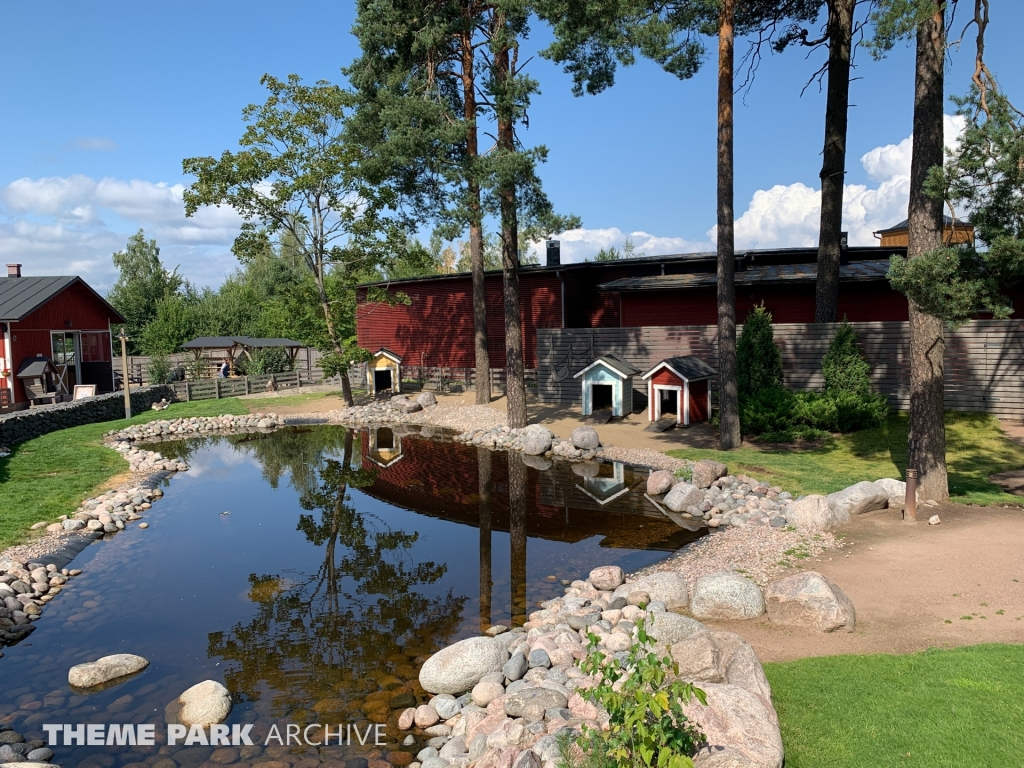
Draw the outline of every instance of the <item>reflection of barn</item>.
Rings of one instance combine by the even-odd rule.
[[[369,447],[366,455],[376,464],[380,467],[386,468],[403,458],[402,445],[402,436],[395,433],[391,427],[378,427],[367,430],[369,438]]]
[[[603,502],[579,488],[587,480],[572,473],[567,464],[557,462],[552,470],[542,472],[529,468],[525,523],[527,537],[567,542],[577,542],[597,535],[602,536],[601,546],[613,548],[641,548],[671,551],[698,537],[697,533],[684,530],[673,523],[643,496],[644,476],[635,476],[625,467],[620,470],[627,491]],[[368,495],[420,513],[474,526],[478,526],[480,496],[476,466],[477,448],[460,444],[433,442],[408,434],[402,440],[402,461],[383,469],[371,456],[370,431],[361,433],[363,466],[377,472],[374,484],[361,490]],[[496,531],[510,532],[507,454],[494,453],[492,465],[491,528]],[[589,486],[595,492],[607,478],[602,477]],[[522,460],[513,453],[513,460]]]

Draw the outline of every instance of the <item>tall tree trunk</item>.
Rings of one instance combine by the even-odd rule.
[[[925,194],[924,187],[929,170],[943,164],[943,103],[945,37],[943,0],[934,0],[936,12],[917,29],[913,141],[910,186],[908,259],[942,247],[943,201]],[[909,301],[910,358],[910,415],[908,449],[908,467],[919,471],[918,489],[923,498],[941,501],[948,498],[948,490],[945,450],[943,366],[944,332],[942,320],[924,313],[913,301]]]
[[[829,40],[828,78],[822,170],[820,174],[822,188],[816,294],[815,323],[837,322],[841,247],[842,213],[844,189],[850,77],[850,68],[853,28],[853,15],[857,0],[829,0],[828,36]]]
[[[738,401],[736,348],[734,222],[733,193],[733,85],[735,0],[722,0],[719,27],[718,111],[717,250],[717,297],[719,354],[720,448],[725,451],[737,447],[741,441]]]
[[[504,318],[506,342],[506,376],[507,422],[510,428],[526,427],[527,419],[520,306],[517,205],[515,179],[510,171],[502,169],[498,192],[501,222]],[[496,77],[505,93],[498,99],[497,120],[497,145],[499,152],[509,156],[516,152],[511,99],[513,73],[509,47],[501,46],[494,58]]]
[[[528,611],[527,598],[527,584],[526,486],[527,476],[526,467],[517,452],[509,451],[508,455],[510,534],[511,626],[522,626],[526,621]]]
[[[328,337],[335,353],[341,357],[344,353],[331,312],[329,299],[326,292],[322,266],[318,269],[314,269],[314,277],[322,310],[324,314]],[[347,370],[342,376],[342,392],[344,401],[347,406],[354,406],[354,400],[351,385]]]
[[[483,633],[492,626],[492,560],[491,543],[492,537],[491,514],[491,493],[492,455],[490,450],[482,447],[477,447],[478,475],[479,548],[480,568],[479,578],[480,598],[479,612],[480,616],[480,629]]]
[[[474,329],[476,403],[485,405],[491,402],[491,384],[488,339],[483,244],[481,189],[474,176],[474,164],[478,155],[478,133],[476,125],[477,111],[474,66],[475,54],[471,29],[464,32],[461,42],[464,118],[467,124],[466,150],[469,175],[467,187],[470,217],[469,236],[472,276]]]

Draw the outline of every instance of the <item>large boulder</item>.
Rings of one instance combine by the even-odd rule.
[[[889,495],[887,508],[903,509],[905,507],[906,493],[906,482],[891,478],[883,478],[875,481],[875,484],[886,490]]]
[[[671,645],[669,654],[678,666],[678,678],[686,681],[705,683],[726,683],[739,686],[758,696],[768,705],[771,701],[771,689],[757,655],[748,642],[735,633],[724,631],[714,631],[705,629]]]
[[[509,660],[509,652],[506,646],[497,639],[489,637],[474,637],[460,641],[437,652],[424,663],[419,674],[419,682],[425,690],[431,693],[444,693],[456,695],[469,691],[488,673],[501,671],[505,662]]]
[[[694,485],[689,483],[680,483],[673,487],[666,496],[664,500],[665,505],[672,511],[677,513],[686,511],[688,507],[694,507],[699,505],[704,499],[703,491]]]
[[[765,604],[760,588],[751,580],[734,572],[722,571],[701,577],[695,583],[690,606],[690,613],[698,619],[717,619],[730,620],[756,618],[765,612]]]
[[[574,429],[571,435],[571,441],[576,449],[583,450],[594,450],[600,447],[600,440],[597,431],[591,427],[587,426],[582,426]]]
[[[419,394],[416,398],[416,401],[421,407],[426,408],[437,405],[437,401],[435,396],[432,392],[424,391]]]
[[[786,626],[808,627],[823,632],[832,632],[842,627],[851,632],[855,630],[855,608],[848,596],[833,582],[819,573],[807,571],[787,577],[772,583],[765,590],[766,607],[769,619],[774,623]]]
[[[885,508],[890,495],[889,491],[884,487],[870,481],[861,481],[845,489],[828,495],[827,499],[830,506],[836,514],[851,517],[855,515]]]
[[[700,727],[705,736],[706,744],[694,758],[694,766],[721,768],[728,766],[741,766],[755,768],[783,768],[784,751],[777,716],[772,706],[757,695],[737,685],[705,683],[700,685],[707,697],[706,707],[694,698],[683,707],[686,717]],[[725,763],[717,755],[727,752],[736,756]]]
[[[785,516],[788,523],[805,532],[821,532],[850,521],[849,514],[839,508],[834,508],[823,495],[810,495],[792,502],[785,510]]]
[[[704,630],[693,635],[680,642],[673,644],[670,651],[673,662],[678,666],[678,677],[689,682],[702,683],[726,683],[725,669],[721,657],[721,653],[710,632]]]
[[[647,481],[646,491],[648,495],[654,496],[663,494],[670,490],[677,480],[671,471],[665,470],[657,470],[650,474]]]
[[[424,408],[420,403],[409,400],[405,398],[393,398],[389,403],[403,414],[409,414],[420,411]]]
[[[220,683],[212,680],[207,680],[189,688],[179,696],[178,701],[181,707],[178,717],[183,725],[190,727],[194,725],[204,727],[225,722],[231,710],[231,699],[229,691]]]
[[[144,669],[149,665],[149,661],[143,657],[131,654],[116,654],[100,658],[96,661],[73,666],[68,672],[68,681],[71,686],[82,688],[91,688],[119,678],[134,674]]]
[[[622,568],[618,566],[601,566],[590,571],[589,576],[589,580],[595,589],[603,591],[610,591],[615,589],[624,583],[624,574]]]
[[[706,628],[703,624],[689,617],[677,613],[660,612],[650,614],[645,628],[648,635],[655,639],[659,646],[664,645],[670,646],[692,636]]]
[[[691,480],[692,484],[702,489],[706,489],[710,487],[714,481],[726,475],[728,471],[727,466],[723,463],[717,461],[704,459],[695,463],[693,467]]]
[[[567,707],[568,697],[560,691],[541,687],[535,688],[521,688],[511,693],[506,694],[503,702],[505,714],[514,717],[522,717],[529,706],[536,705],[544,710]]]
[[[666,571],[659,571],[643,576],[635,581],[624,584],[617,588],[613,594],[613,598],[618,597],[627,598],[630,593],[637,592],[646,592],[652,601],[664,602],[667,610],[677,612],[686,609],[689,603],[689,595],[686,579],[682,574]]]
[[[521,451],[525,454],[533,456],[541,455],[550,450],[554,436],[552,432],[541,425],[534,424],[526,427],[523,431],[521,437]]]

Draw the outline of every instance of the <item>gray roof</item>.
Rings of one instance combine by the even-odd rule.
[[[16,375],[19,378],[40,377],[44,376],[47,372],[55,372],[56,370],[49,358],[42,356],[25,358],[22,362]]]
[[[647,378],[662,365],[666,365],[678,374],[689,381],[693,381],[712,377],[717,375],[717,371],[701,359],[695,356],[677,356],[662,360],[642,377]]]
[[[906,219],[888,228],[876,231],[875,234],[884,234],[894,232],[907,231],[909,228],[909,219]],[[943,226],[954,226],[954,218],[947,215],[943,215]],[[955,221],[955,226],[970,226],[970,220],[958,218]]]
[[[283,338],[253,338],[245,336],[216,336],[214,337],[198,337],[181,345],[181,349],[192,350],[215,349],[229,349],[235,346],[241,346],[250,348],[293,347],[303,347],[302,343],[291,339]]]
[[[717,286],[717,275],[713,272],[708,272],[618,279],[598,285],[598,291],[648,290],[712,287]],[[816,280],[817,264],[787,264],[752,267],[735,273],[736,285],[755,284],[782,284],[794,282],[810,282]],[[840,267],[840,281],[845,282],[885,281],[889,266],[889,259],[879,259],[851,262]]]
[[[584,367],[581,371],[574,375],[574,378],[578,378],[583,372],[590,369],[596,364],[600,362],[618,372],[624,377],[630,377],[639,374],[640,371],[618,355],[611,353],[599,356],[591,363]]]
[[[96,299],[106,306],[113,322],[124,322],[124,318],[84,281],[80,277],[74,276],[0,278],[0,321],[16,322],[21,320],[57,295],[76,283],[80,283],[93,293]]]

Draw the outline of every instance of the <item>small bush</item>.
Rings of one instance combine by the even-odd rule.
[[[780,386],[774,386],[739,396],[739,402],[741,429],[743,434],[758,435],[768,432],[776,432],[788,430],[793,425],[793,412],[796,405],[796,395],[791,391]]]
[[[827,432],[834,432],[838,430],[838,415],[835,402],[827,396],[812,392],[802,392],[796,394],[796,402],[793,413],[794,423]]]
[[[748,315],[737,343],[737,387],[740,395],[751,395],[765,389],[782,387],[783,373],[781,351],[775,346],[771,315],[761,303]]]
[[[825,384],[825,392],[830,395],[842,392],[866,395],[870,394],[870,367],[857,344],[857,336],[852,326],[844,320],[830,344],[829,348],[822,360],[822,373]]]
[[[692,479],[693,469],[689,464],[676,470],[673,474],[676,477],[688,482]]]
[[[880,394],[861,394],[850,392],[839,392],[829,395],[835,404],[837,415],[837,427],[840,432],[852,432],[881,425],[888,416],[889,408],[886,398]]]
[[[150,384],[164,385],[173,380],[173,368],[166,355],[160,354],[152,356],[147,367],[147,377]]]
[[[582,761],[575,761],[567,744],[560,744],[560,768],[692,768],[691,756],[705,736],[685,716],[682,706],[695,698],[706,706],[706,697],[703,691],[689,683],[678,680],[678,665],[668,656],[659,658],[654,651],[654,639],[646,634],[643,619],[637,621],[636,640],[623,658],[607,655],[597,650],[598,636],[590,634],[589,653],[579,667],[598,681],[597,688],[580,693],[605,710],[609,718],[609,730],[597,731],[586,728],[577,742],[585,757]]]

